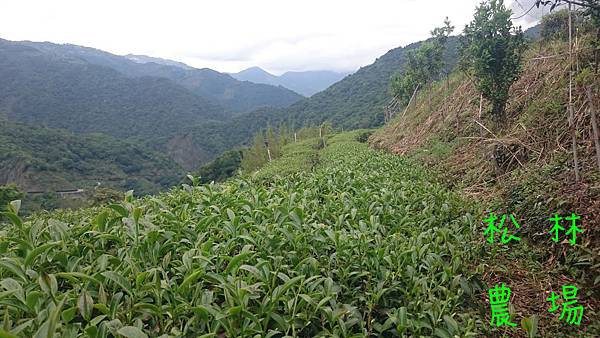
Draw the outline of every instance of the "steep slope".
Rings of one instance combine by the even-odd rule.
[[[70,189],[88,189],[94,187],[99,183],[103,186],[124,190],[134,189],[138,194],[153,193],[176,184],[183,176],[183,170],[165,156],[136,144],[122,141],[101,134],[79,135],[62,130],[42,128],[0,120],[0,184],[15,183],[24,191],[50,191]]]
[[[388,91],[390,78],[395,74],[404,70],[405,55],[408,51],[419,47],[420,41],[409,45],[391,50],[379,58],[372,64],[359,69],[356,73],[350,75],[321,92],[316,94],[293,105],[287,110],[287,114],[291,116],[293,120],[298,121],[305,125],[312,124],[319,124],[325,121],[331,121],[335,127],[349,129],[377,126],[383,123],[383,109],[391,98]],[[457,38],[451,37],[448,41],[448,46],[445,57],[449,69],[453,68],[456,61],[456,48]]]
[[[230,74],[235,78],[242,81],[250,81],[250,82],[267,84],[285,87],[306,96],[310,96],[325,89],[345,77],[348,73],[338,73],[330,71],[315,71],[293,72],[287,72],[279,76],[273,75],[258,67],[252,67],[237,73]]]
[[[166,78],[186,88],[192,92],[219,104],[229,111],[238,112],[245,112],[265,106],[286,107],[302,98],[302,96],[288,89],[274,86],[239,81],[228,75],[207,68],[199,69],[170,64],[175,61],[137,56],[135,61],[125,56],[119,56],[96,49],[73,45],[60,45],[46,42],[42,43],[36,42],[22,42],[29,46],[48,53],[73,58],[82,59],[92,64],[110,67],[130,77],[159,77]]]
[[[58,54],[52,54],[18,43],[0,40],[0,112],[12,119],[32,124],[67,129],[77,132],[100,132],[122,138],[127,137],[138,136],[146,138],[174,133],[185,126],[209,119],[222,118],[224,115],[221,107],[197,95],[167,79],[154,77],[130,78],[110,68],[89,63],[81,59]]]
[[[506,116],[500,123],[495,123],[489,115],[491,104],[484,99],[480,111],[480,96],[472,82],[461,74],[453,74],[447,87],[444,82],[417,97],[413,106],[375,133],[370,140],[372,146],[415,158],[441,173],[450,186],[462,190],[464,195],[479,202],[486,218],[490,213],[514,215],[521,227],[517,234],[522,240],[505,252],[491,250],[486,262],[486,273],[481,277],[490,285],[499,281],[509,282],[515,293],[541,295],[560,288],[558,281],[567,281],[589,291],[579,299],[587,309],[597,308],[600,303],[600,258],[600,168],[596,156],[591,110],[600,108],[600,79],[594,72],[594,55],[590,38],[582,29],[579,33],[580,50],[577,61],[580,72],[576,73],[573,90],[574,130],[570,127],[567,113],[569,74],[568,43],[560,40],[544,41],[532,45],[525,57],[522,76],[511,87]],[[555,317],[547,311],[547,304],[542,297],[534,300],[515,297],[515,313],[539,314],[540,337],[573,336],[570,328],[558,324]],[[576,245],[571,245],[565,236],[555,243],[552,239],[552,216],[574,214],[582,217],[575,223],[585,232],[578,236]],[[587,331],[577,332],[579,337],[597,337],[600,329],[597,311],[587,313]],[[577,152],[579,181],[574,170],[573,144]],[[569,230],[569,221],[561,224]],[[485,230],[483,223],[480,232]]]

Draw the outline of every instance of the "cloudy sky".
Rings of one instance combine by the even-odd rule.
[[[0,38],[15,40],[50,41],[57,43],[69,43],[98,48],[117,54],[134,53],[179,60],[195,67],[206,67],[225,72],[235,72],[251,66],[259,66],[276,74],[286,71],[321,70],[352,71],[369,64],[390,49],[427,38],[431,29],[439,25],[447,15],[459,31],[468,23],[479,0],[225,0],[203,1],[105,0],[100,1],[64,0],[16,0],[0,2]],[[533,10],[517,23],[529,26],[540,15],[539,11]],[[514,0],[506,0],[517,16],[525,12]],[[533,0],[518,0],[524,9],[529,9]]]

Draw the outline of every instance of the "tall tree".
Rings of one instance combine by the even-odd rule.
[[[525,40],[521,28],[513,27],[511,17],[512,11],[506,8],[502,0],[487,0],[477,7],[473,21],[465,27],[463,34],[460,39],[459,48],[461,68],[473,78],[478,89],[484,97],[492,103],[492,117],[498,121],[503,119],[510,86],[518,79],[521,69],[522,55],[525,49]]]

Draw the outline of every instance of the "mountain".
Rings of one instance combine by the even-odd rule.
[[[179,67],[185,69],[192,69],[194,68],[189,66],[184,63],[167,59],[160,58],[143,55],[128,54],[124,56],[124,57],[134,62],[143,64],[148,63],[153,63],[170,66],[174,66]]]
[[[13,183],[18,185],[23,191],[48,191],[74,189],[88,189],[95,186],[100,182],[105,186],[123,190],[134,189],[137,194],[153,193],[176,184],[183,176],[183,170],[166,156],[134,143],[118,140],[107,135],[97,134],[80,135],[63,130],[36,127],[4,120],[0,120],[0,185]]]
[[[272,75],[259,67],[252,67],[242,71],[231,75],[235,78],[239,80],[285,87],[306,96],[311,96],[316,93],[325,89],[343,78],[348,74],[329,71],[315,71],[293,72],[287,72],[279,76]]]
[[[183,66],[175,61],[154,58],[143,56],[135,56],[136,60],[132,60],[130,56],[120,56],[92,48],[66,44],[62,45],[46,42],[22,42],[27,46],[37,49],[46,53],[67,58],[83,60],[90,64],[108,67],[121,73],[131,78],[158,77],[168,79],[196,94],[222,106],[227,111],[238,113],[253,110],[265,106],[286,107],[299,100],[303,97],[288,89],[282,87],[239,81],[228,75],[207,68],[199,69]]]
[[[62,54],[49,53],[20,43],[0,40],[0,113],[11,119],[34,125],[66,129],[81,133],[92,132],[100,132],[117,137],[124,138],[135,136],[147,138],[175,133],[184,126],[209,119],[224,118],[224,109],[217,104],[193,93],[184,87],[164,78],[152,77],[131,78],[108,67],[92,64],[81,59]]]
[[[247,81],[257,83],[273,85],[280,85],[279,79],[280,78],[266,71],[259,67],[253,67],[246,69],[239,72],[231,74],[231,76],[241,81]]]
[[[85,47],[32,42],[14,42],[0,39],[0,117],[34,126],[65,129],[78,133],[102,133],[121,139],[132,139],[172,156],[187,170],[196,169],[197,165],[208,161],[226,149],[218,147],[185,153],[188,140],[184,131],[195,125],[210,121],[224,120],[242,112],[269,106],[284,107],[303,97],[285,88],[234,80],[231,76],[207,69],[189,69],[152,62],[138,63],[124,57]],[[217,139],[226,139],[238,130],[223,130]]]
[[[331,121],[335,127],[345,129],[376,126],[382,123],[382,109],[389,100],[388,88],[390,77],[403,69],[406,52],[417,47],[419,43],[393,49],[369,65],[309,98],[304,98],[288,107],[266,107],[263,103],[281,99],[287,93],[300,96],[284,88],[267,85],[235,80],[230,76],[206,69],[188,69],[151,62],[137,63],[126,58],[86,47],[45,43],[19,43],[3,41],[0,45],[0,77],[10,80],[0,83],[0,112],[5,111],[10,118],[37,125],[70,129],[77,132],[102,132],[121,138],[132,138],[168,155],[186,170],[193,170],[225,151],[247,143],[251,136],[269,124],[276,127],[283,124],[293,127],[298,127]],[[455,39],[451,38],[446,58],[451,66],[455,61]],[[250,112],[233,114],[232,108],[243,109],[260,106]]]

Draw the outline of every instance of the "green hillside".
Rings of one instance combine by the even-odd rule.
[[[136,144],[118,140],[102,134],[78,135],[62,130],[34,127],[27,125],[0,120],[0,184],[15,183],[24,191],[49,191],[75,189],[91,190],[99,183],[103,186],[124,191],[134,189],[137,194],[155,193],[176,184],[183,176],[183,170],[165,156]]]
[[[383,122],[383,110],[391,98],[389,91],[389,82],[391,77],[403,71],[406,60],[406,53],[418,47],[422,42],[418,42],[406,46],[393,49],[377,59],[373,64],[364,67],[321,92],[316,94],[293,105],[286,111],[285,115],[289,115],[301,125],[318,124],[329,120],[337,128],[351,129],[380,126]],[[456,37],[451,37],[448,42],[448,47],[444,57],[449,69],[453,68],[456,63]]]

